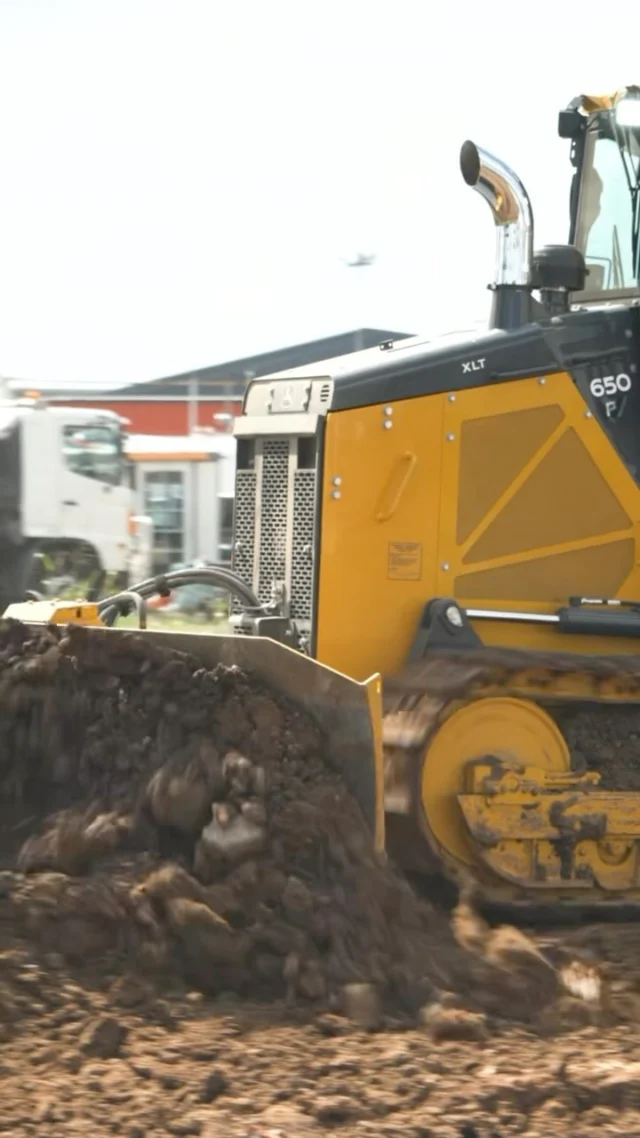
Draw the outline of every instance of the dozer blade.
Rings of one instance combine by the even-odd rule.
[[[371,831],[376,849],[382,852],[385,844],[383,788],[381,678],[376,674],[362,684],[280,643],[268,638],[141,630],[134,633],[171,649],[186,652],[209,670],[217,665],[236,666],[262,681],[308,714],[321,728],[327,745],[326,758],[328,763],[341,777],[358,804]],[[93,627],[87,631],[93,636],[132,636],[132,629]]]

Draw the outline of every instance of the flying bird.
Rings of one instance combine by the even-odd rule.
[[[359,252],[351,258],[344,261],[347,267],[368,267],[373,265],[376,259],[375,254],[370,254]]]

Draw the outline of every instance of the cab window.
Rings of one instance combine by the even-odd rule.
[[[623,154],[617,140],[604,132],[593,132],[588,141],[585,156],[576,240],[577,246],[583,251],[589,271],[586,287],[587,292],[634,289],[639,285],[638,241],[634,239],[634,201],[629,182],[638,161],[638,138],[629,132]]]
[[[104,424],[100,425],[79,423],[65,425],[63,429],[64,447],[64,457],[67,466],[73,473],[112,485],[120,485],[122,478],[122,463],[121,434],[119,428]]]

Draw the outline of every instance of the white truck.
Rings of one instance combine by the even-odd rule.
[[[110,411],[51,406],[36,396],[22,399],[0,397],[0,604],[5,605],[33,592],[43,595],[66,595],[78,585],[85,596],[97,596],[109,573],[117,584],[126,583],[130,552],[130,530],[135,500],[124,455],[124,434],[119,417]]]

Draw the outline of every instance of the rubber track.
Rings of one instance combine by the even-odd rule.
[[[452,702],[465,700],[486,688],[499,689],[503,695],[508,695],[511,688],[522,688],[515,680],[525,672],[531,680],[536,672],[536,702],[544,704],[554,699],[554,677],[580,674],[591,688],[579,699],[561,698],[564,706],[598,702],[598,686],[605,682],[609,685],[619,677],[622,685],[632,693],[631,698],[638,701],[638,730],[640,730],[640,657],[581,656],[577,654],[534,652],[512,649],[483,648],[461,652],[439,652],[406,667],[403,671],[384,680],[384,726],[385,742],[390,742],[391,728],[398,739],[393,739],[393,745],[402,746],[401,737],[404,728],[408,737],[407,744],[411,749],[422,744],[442,716],[443,709]]]

